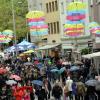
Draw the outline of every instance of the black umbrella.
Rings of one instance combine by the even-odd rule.
[[[96,86],[98,82],[97,80],[93,79],[87,81],[84,83],[88,86]]]

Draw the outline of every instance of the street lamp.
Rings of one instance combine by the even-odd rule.
[[[14,4],[14,0],[11,0],[12,10],[13,23],[13,27],[14,37],[15,42],[14,40],[15,48],[17,43],[16,34],[16,28],[15,17]],[[17,55],[17,47],[16,49],[16,57]]]

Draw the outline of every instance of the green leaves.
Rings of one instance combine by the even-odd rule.
[[[19,38],[23,36],[24,37],[25,37],[28,31],[27,27],[26,26],[26,18],[25,17],[28,11],[28,9],[27,5],[28,7],[27,0],[14,0],[12,1],[14,1],[14,7],[15,15],[16,29],[17,38]],[[12,17],[13,19],[12,14],[12,8],[11,4],[13,4],[11,2],[12,0],[4,0],[0,0],[0,31],[2,31],[6,29],[14,30],[13,29],[13,22]]]

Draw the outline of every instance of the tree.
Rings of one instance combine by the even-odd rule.
[[[16,27],[16,31],[17,39],[21,37],[25,37],[28,31],[28,29],[26,25],[26,17],[25,17],[28,11],[28,9],[27,5],[28,7],[27,0],[12,0],[14,1],[14,5],[15,17]],[[8,29],[13,30],[13,26],[12,15],[12,11],[11,0],[0,0],[0,31],[2,31]]]

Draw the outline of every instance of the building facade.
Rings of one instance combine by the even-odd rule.
[[[35,9],[31,7],[32,6],[35,6],[30,4],[34,4],[32,2],[34,1],[35,4],[36,2],[35,7],[36,5],[35,10],[37,7],[37,10],[41,10],[45,12],[45,15],[46,21],[49,27],[49,32],[47,33],[49,33],[47,37],[44,38],[47,40],[47,44],[61,43],[62,44],[62,48],[65,49],[72,49],[76,47],[76,45],[77,43],[77,47],[79,51],[80,50],[84,48],[88,47],[88,42],[90,39],[90,33],[88,27],[87,27],[89,23],[89,9],[87,0],[80,0],[86,3],[86,12],[85,27],[86,25],[83,35],[79,37],[75,40],[75,39],[69,37],[65,37],[64,34],[64,28],[66,13],[66,8],[69,3],[75,1],[73,0],[35,0],[37,1],[33,0],[29,0],[27,1],[32,3],[28,3],[31,5],[30,7],[32,8],[29,8],[29,10],[32,9],[31,10]],[[40,2],[37,2],[38,1]],[[75,43],[76,41],[76,44]]]

